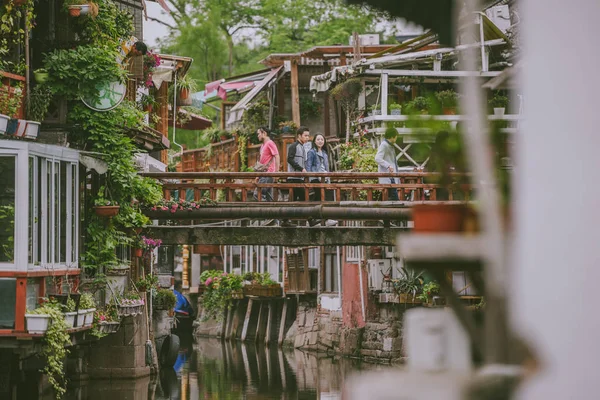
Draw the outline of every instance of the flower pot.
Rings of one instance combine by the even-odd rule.
[[[18,119],[9,118],[6,128],[5,134],[8,135],[15,135],[18,129]]]
[[[79,5],[70,5],[69,7],[68,5],[69,14],[70,16],[75,17],[79,17],[81,14],[81,6]]]
[[[9,119],[10,121],[10,117],[6,115],[2,114],[0,114],[0,134],[5,134],[7,130]]]
[[[96,310],[97,309],[93,308],[91,309],[87,309],[85,314],[85,318],[83,324],[83,326],[92,326],[94,318],[94,314]]]
[[[133,256],[136,257],[141,258],[143,255],[143,250],[140,248],[137,248],[133,249]]]
[[[147,113],[152,113],[153,109],[153,106],[152,105],[148,105],[146,106],[145,107],[145,111],[149,112]]]
[[[44,334],[47,330],[50,324],[50,315],[44,314],[25,314],[28,333],[33,334]]]
[[[90,10],[90,5],[88,4],[83,4],[79,6],[80,8],[80,15],[85,15],[89,14]]]
[[[468,212],[468,207],[462,204],[454,205],[423,205],[417,205],[413,207],[414,232],[463,232],[464,222]]]
[[[107,217],[113,217],[117,215],[119,211],[120,207],[121,206],[95,206],[94,209],[96,213],[98,216]]]
[[[494,115],[499,117],[503,117],[505,113],[505,107],[500,107],[498,108],[494,108]]]
[[[392,109],[391,111],[390,109],[390,114],[394,116],[402,115],[401,114],[401,109]]]
[[[456,107],[443,107],[442,110],[443,115],[455,115],[456,113]]]
[[[14,135],[18,137],[24,137],[26,131],[27,125],[27,121],[22,119],[18,119],[17,125],[17,129]]]
[[[189,97],[190,92],[189,89],[185,88],[181,88],[179,93],[181,101],[182,100],[187,100]]]
[[[98,328],[101,333],[109,334],[117,332],[120,325],[120,322],[114,321],[103,321],[98,324]]]
[[[75,317],[77,314],[77,312],[66,312],[65,314],[64,312],[65,319],[67,326],[68,329],[74,328],[75,326]]]
[[[34,78],[36,82],[40,84],[46,82],[49,76],[48,72],[34,72]]]
[[[133,229],[136,234],[138,235],[142,232],[143,228],[139,227]]]
[[[38,136],[41,123],[36,121],[27,121],[25,132],[25,137],[31,139],[37,139]]]

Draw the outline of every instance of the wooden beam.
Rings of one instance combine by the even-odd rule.
[[[18,278],[16,282],[16,295],[15,318],[15,331],[20,332],[25,332],[25,321],[26,303],[27,297],[26,293],[27,283],[27,278]]]
[[[368,227],[323,227],[319,226],[311,227],[291,227],[287,228],[265,226],[257,227],[247,227],[199,226],[192,227],[180,226],[152,226],[147,229],[149,235],[162,240],[163,244],[183,244],[256,245],[287,246],[293,247],[302,246],[333,246],[340,245],[392,246],[396,244],[396,235],[406,230],[402,228]]]
[[[159,102],[158,115],[160,119],[156,127],[164,136],[168,136],[168,120],[169,122],[168,113],[168,82],[163,82],[160,88],[157,92],[157,101]],[[167,150],[161,150],[161,163],[168,164]]]
[[[292,112],[292,118],[294,122],[297,126],[301,126],[300,116],[299,95],[298,72],[298,59],[291,59],[291,90]]]

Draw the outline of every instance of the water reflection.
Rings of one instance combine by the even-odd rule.
[[[182,351],[173,369],[163,369],[158,378],[152,381],[148,378],[125,381],[90,381],[80,387],[73,387],[67,399],[72,400],[79,399],[144,400],[236,400],[240,399],[257,400],[285,400],[289,399],[308,400],[331,400],[340,399],[344,378],[362,368],[358,361],[335,357],[318,356],[296,350],[282,351],[275,347],[270,348],[236,342],[231,343],[213,339],[202,339],[196,344]],[[369,366],[369,369],[382,367]]]

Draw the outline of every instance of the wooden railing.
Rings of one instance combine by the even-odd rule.
[[[332,203],[342,201],[388,201],[388,189],[397,188],[399,201],[460,200],[471,200],[471,187],[467,184],[455,184],[451,188],[436,183],[439,174],[418,172],[382,173],[333,172],[323,173],[291,173],[287,172],[267,173],[213,172],[185,173],[174,173],[147,173],[141,174],[161,180],[165,199],[181,198],[197,201],[204,197],[220,202],[245,202],[254,200],[264,202],[261,195],[255,200],[253,194],[260,192],[263,188],[271,189],[274,202],[286,201],[292,197],[294,189],[303,188],[305,198],[309,202],[313,193],[319,191],[322,199],[326,199],[326,190],[335,193],[334,200],[324,200],[320,202]],[[394,178],[397,183],[383,184],[378,183],[378,178]],[[274,179],[273,183],[256,183],[258,177],[269,177]],[[288,182],[286,178],[304,179],[304,182]],[[323,181],[319,183],[308,182],[317,178]],[[454,175],[462,180],[466,176]],[[331,183],[323,182],[328,177]]]

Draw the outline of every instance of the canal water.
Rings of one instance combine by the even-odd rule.
[[[201,339],[196,343],[184,344],[174,368],[162,370],[160,376],[155,379],[148,378],[124,381],[91,381],[69,390],[68,400],[97,399],[130,400],[236,400],[240,399],[255,400],[317,400],[331,400],[340,399],[344,381],[365,370],[382,369],[390,367],[361,363],[357,360],[315,354],[294,350],[282,350],[275,347],[270,348],[237,342],[229,343],[214,339]]]

